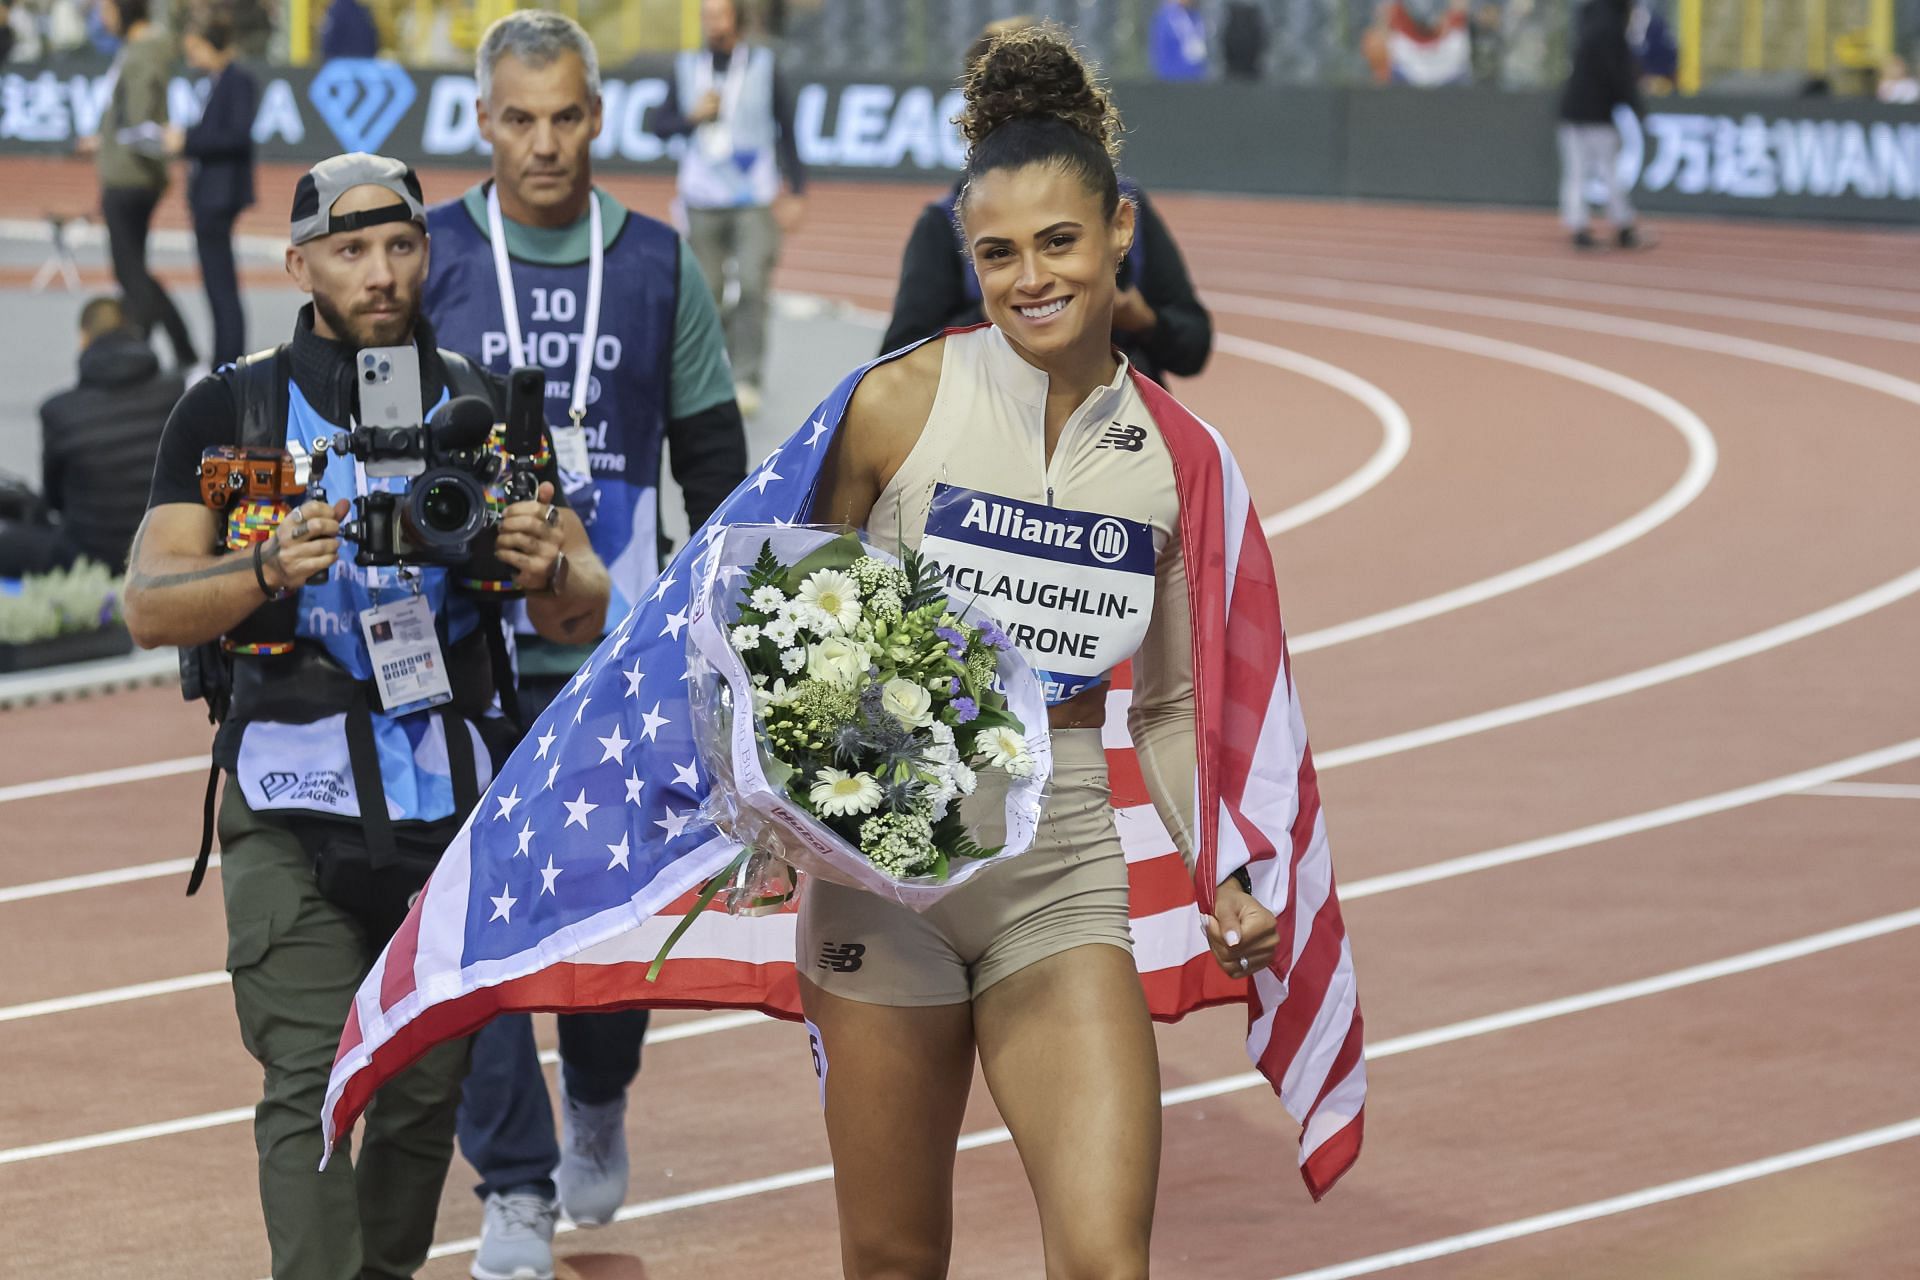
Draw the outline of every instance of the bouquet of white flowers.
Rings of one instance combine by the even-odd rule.
[[[834,882],[874,891],[920,910],[992,862],[1022,853],[1031,843],[1051,769],[1044,700],[1037,679],[998,626],[976,609],[955,606],[937,566],[909,551],[897,562],[848,533],[806,527],[732,526],[717,538],[695,589],[689,631],[690,690],[697,744],[714,783],[705,814],[761,863],[734,867],[734,898],[763,899],[785,864]],[[975,830],[962,818],[961,804],[983,784],[992,783],[970,807],[978,821],[986,798],[1005,798]]]

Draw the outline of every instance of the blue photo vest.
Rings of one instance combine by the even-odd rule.
[[[367,570],[356,565],[357,544],[342,539],[338,560],[323,584],[302,586],[297,594],[296,639],[318,646],[354,680],[370,681],[373,674],[360,621],[361,613],[379,603],[395,601],[417,589],[440,624],[442,652],[472,633],[482,617],[472,600],[450,592],[446,569],[423,568],[410,586],[394,568]],[[304,723],[253,720],[244,725],[232,771],[251,808],[309,811],[350,818],[360,815],[360,801],[349,758],[345,710],[341,714]],[[442,716],[424,711],[394,717],[375,708],[370,715],[389,816],[396,821],[435,821],[455,814],[455,796]],[[290,384],[285,439],[308,447],[345,428],[320,416],[295,384]],[[346,498],[360,493],[354,459],[329,453],[322,483],[330,499]],[[493,768],[484,742],[470,726],[463,726],[473,739],[478,790],[488,783]],[[366,490],[404,491],[406,478],[367,478]]]
[[[605,255],[601,315],[584,418],[593,483],[569,496],[613,582],[605,630],[617,625],[659,574],[658,487],[668,413],[680,259],[678,234],[665,224],[629,211]],[[422,304],[441,346],[465,355],[501,375],[516,365],[537,364],[547,372],[546,417],[550,426],[566,426],[586,316],[588,269],[586,261],[560,266],[513,260],[512,272],[523,341],[529,350],[509,353],[490,240],[458,198],[428,211],[433,255]]]

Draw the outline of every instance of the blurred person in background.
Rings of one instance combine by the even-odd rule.
[[[14,17],[11,5],[0,0],[0,64],[4,64],[11,58],[16,42],[16,33],[13,26]]]
[[[738,0],[703,0],[700,10],[705,47],[678,55],[664,101],[647,114],[645,129],[661,138],[690,134],[679,166],[678,198],[685,211],[687,235],[708,284],[722,306],[739,406],[746,417],[756,416],[761,402],[771,277],[783,236],[796,230],[803,216],[806,175],[796,144],[793,95],[771,48],[746,42]],[[724,305],[729,266],[739,289],[732,307]]]
[[[1587,192],[1589,183],[1597,181],[1605,187],[1607,212],[1619,248],[1638,248],[1645,244],[1636,225],[1636,213],[1621,182],[1618,163],[1620,140],[1613,112],[1621,106],[1643,115],[1637,69],[1628,41],[1629,0],[1585,0],[1577,12],[1572,67],[1559,104],[1558,142],[1561,162],[1561,216],[1576,248],[1589,250],[1599,246],[1590,226]]]
[[[1149,63],[1155,78],[1167,82],[1192,82],[1206,79],[1208,72],[1208,49],[1204,18],[1198,11],[1198,0],[1162,0],[1152,19],[1149,36]]]
[[[233,245],[233,226],[240,213],[255,202],[253,129],[260,87],[251,72],[236,62],[232,27],[220,16],[193,18],[181,41],[187,63],[210,78],[210,89],[200,118],[190,129],[169,129],[168,150],[189,159],[187,194],[203,281],[213,322],[212,363],[215,368],[239,359],[245,352],[245,316],[239,293]]]
[[[212,0],[210,10],[214,16],[222,17],[228,22],[241,57],[257,63],[267,61],[275,27],[275,4],[270,0]]]
[[[1920,102],[1920,81],[1914,78],[1906,61],[1897,55],[1889,55],[1882,63],[1878,70],[1876,89],[1876,99],[1882,103],[1902,105]]]
[[[1225,8],[1222,42],[1225,70],[1228,78],[1251,81],[1261,79],[1269,40],[1265,17],[1258,6],[1250,0],[1232,0]]]
[[[1671,26],[1659,11],[1644,0],[1634,4],[1629,20],[1628,37],[1644,91],[1656,95],[1670,94],[1674,91],[1678,69],[1678,46]]]
[[[109,29],[125,42],[108,74],[111,87],[97,135],[79,140],[80,151],[95,154],[102,188],[102,211],[114,273],[125,300],[129,322],[146,335],[157,322],[165,328],[178,368],[188,369],[199,361],[185,321],[147,265],[148,237],[155,210],[169,183],[166,156],[167,96],[173,56],[172,41],[150,21],[148,0],[102,0],[98,10]]]
[[[83,556],[123,573],[132,538],[144,512],[161,431],[184,386],[178,373],[163,373],[149,344],[127,325],[120,299],[104,296],[89,300],[80,311],[78,384],[47,399],[39,408],[42,431],[42,501],[51,522],[0,526],[0,576],[15,577],[62,567]]]
[[[492,145],[492,179],[428,213],[434,249],[423,304],[441,342],[502,374],[519,364],[541,364],[563,487],[613,581],[604,630],[616,627],[657,577],[663,543],[658,534],[659,482],[663,445],[682,490],[690,529],[697,529],[746,475],[746,443],[716,306],[690,250],[671,226],[627,209],[593,185],[590,148],[602,124],[598,61],[587,33],[562,14],[525,9],[498,20],[485,33],[475,62],[482,136]],[[629,1167],[625,1129],[628,1090],[638,1071],[648,1012],[639,1010],[559,1017],[561,1133],[559,1144],[529,1014],[502,1015],[477,1033],[459,1115],[460,1150],[480,1174],[485,1223],[471,1273],[480,1280],[553,1276],[551,1241],[559,1208],[582,1226],[607,1223],[626,1197]],[[517,638],[520,723],[529,728],[591,655],[601,632],[582,644],[550,643],[523,623]]]
[[[366,59],[378,56],[380,48],[379,31],[372,15],[360,0],[331,0],[322,24],[320,44],[323,61],[337,58]]]
[[[1121,193],[1135,205],[1137,232],[1122,265],[1114,311],[1113,341],[1135,368],[1162,383],[1168,374],[1191,377],[1200,373],[1209,358],[1212,340],[1211,315],[1197,298],[1176,242],[1139,185],[1122,177]],[[923,208],[905,248],[891,316],[881,347],[882,355],[952,328],[979,324],[984,318],[980,286],[955,213],[962,186],[958,183],[941,199]],[[1037,25],[1031,17],[1013,17],[989,24],[967,52],[964,69],[971,70],[998,36]]]

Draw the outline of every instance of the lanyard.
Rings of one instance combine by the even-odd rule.
[[[603,226],[598,194],[589,190],[590,238],[588,287],[578,363],[571,391],[570,415],[573,427],[583,426],[588,388],[599,331],[604,265]],[[523,356],[522,338],[497,184],[488,189],[488,221],[498,287],[511,358],[517,361]]]

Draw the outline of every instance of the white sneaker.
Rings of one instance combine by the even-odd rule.
[[[744,419],[752,419],[757,417],[762,407],[762,393],[756,384],[741,382],[736,387],[736,403]]]
[[[551,1245],[558,1209],[554,1200],[527,1192],[494,1193],[487,1197],[482,1237],[469,1274],[476,1280],[554,1280],[555,1272]]]
[[[593,1226],[608,1224],[625,1199],[629,1178],[629,1160],[624,1127],[626,1096],[598,1106],[579,1103],[566,1096],[563,1084],[561,1157],[554,1176],[561,1206],[576,1225]]]

